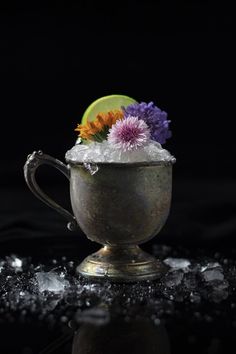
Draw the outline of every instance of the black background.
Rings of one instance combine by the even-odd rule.
[[[166,225],[155,242],[185,245],[192,249],[193,258],[196,246],[205,248],[206,252],[233,248],[235,244],[236,220],[236,189],[234,109],[235,85],[234,71],[235,65],[234,51],[235,47],[232,34],[233,10],[226,2],[208,1],[149,1],[130,0],[105,2],[86,0],[73,2],[59,1],[51,8],[49,2],[37,1],[24,2],[8,0],[0,4],[0,226],[0,257],[13,253],[22,256],[27,255],[40,262],[64,255],[81,259],[99,247],[86,239],[66,230],[64,219],[38,201],[27,188],[23,175],[23,167],[27,155],[34,150],[42,149],[46,153],[63,160],[66,151],[74,144],[76,137],[74,130],[84,111],[92,101],[102,96],[117,93],[128,95],[140,101],[154,101],[159,107],[168,112],[173,136],[165,146],[178,159],[174,169],[172,209]],[[69,206],[68,182],[58,172],[42,167],[38,177],[42,186],[63,205]],[[33,329],[32,322],[28,330],[4,326],[2,349],[9,336],[10,340],[6,346],[12,354],[14,345],[19,349],[33,340],[35,344],[45,336]],[[151,242],[143,246],[151,251]]]
[[[1,94],[0,98],[1,134],[1,211],[2,239],[23,237],[29,229],[28,220],[39,222],[30,228],[40,228],[40,222],[45,223],[44,233],[57,235],[64,225],[63,221],[52,211],[41,205],[28,191],[23,178],[22,169],[28,154],[35,150],[41,149],[46,153],[63,160],[65,152],[74,144],[76,136],[73,131],[87,106],[98,97],[115,93],[126,94],[140,101],[154,101],[159,107],[168,112],[173,136],[164,146],[178,158],[174,170],[173,204],[169,224],[162,232],[166,239],[191,241],[219,239],[224,241],[227,236],[233,243],[235,202],[235,139],[233,102],[234,92],[234,44],[232,36],[232,10],[228,5],[213,1],[133,1],[115,1],[108,3],[97,1],[58,2],[54,7],[42,2],[16,3],[9,1],[1,4],[0,27],[0,46]],[[51,170],[42,168],[40,175],[41,182],[56,190],[57,198],[69,205],[66,181]]]

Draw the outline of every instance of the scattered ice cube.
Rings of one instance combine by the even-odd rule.
[[[69,285],[69,282],[67,280],[63,279],[65,278],[52,271],[48,272],[39,272],[35,274],[38,283],[39,289],[40,292],[47,291],[56,293],[64,291],[64,288]]]
[[[16,257],[12,262],[13,263],[11,263],[13,267],[17,268],[21,268],[22,266],[22,260]]]
[[[164,263],[170,267],[177,270],[178,269],[182,269],[184,271],[189,271],[189,267],[191,264],[192,263],[188,260],[183,258],[173,258],[169,257],[164,260]]]
[[[184,280],[184,285],[186,288],[186,289],[190,291],[190,290],[194,290],[198,288],[198,285],[196,275],[194,272],[187,272],[189,273],[185,273]]]
[[[203,279],[207,282],[211,282],[215,280],[218,280],[223,281],[224,279],[223,269],[222,268],[218,262],[214,262],[216,263],[209,263],[205,266],[203,266],[201,267],[201,271]]]
[[[148,144],[142,148],[136,150],[130,151],[124,151],[117,149],[112,146],[105,140],[102,143],[94,142],[87,144],[77,144],[70,149],[66,154],[66,160],[73,162],[86,163],[122,163],[135,162],[156,161],[175,162],[175,158],[166,150],[162,148],[160,144],[154,141],[152,141]]]
[[[11,267],[15,269],[16,272],[21,272],[22,270],[23,261],[21,259],[14,255],[13,255],[9,257],[7,257],[8,263]]]
[[[5,263],[6,262],[2,261],[0,263],[0,274],[3,269],[4,269]]]
[[[178,270],[171,270],[173,271],[169,271],[165,278],[164,282],[167,287],[174,287],[180,285],[183,279],[184,273],[182,271]]]
[[[162,320],[166,316],[178,316],[179,311],[177,303],[184,302],[184,308],[188,309],[188,305],[194,312],[201,302],[215,303],[219,304],[228,298],[230,309],[230,314],[235,315],[235,308],[230,296],[235,293],[235,285],[236,263],[233,259],[231,266],[212,261],[207,263],[204,256],[200,259],[171,258],[170,254],[176,257],[180,254],[171,249],[165,249],[159,246],[159,257],[164,260],[171,267],[165,276],[159,281],[150,281],[131,284],[112,283],[108,281],[99,281],[89,280],[74,273],[77,264],[64,257],[57,260],[49,259],[47,264],[42,264],[38,267],[32,263],[30,258],[22,258],[11,256],[0,259],[0,266],[2,270],[0,274],[0,321],[10,320],[9,313],[19,310],[22,315],[20,320],[25,321],[32,313],[42,319],[51,316],[52,322],[57,321],[58,317],[65,316],[69,319],[74,318],[75,313],[78,309],[78,322],[84,322],[102,324],[109,320],[109,308],[114,306],[116,312],[122,311],[122,315],[126,316],[131,319],[140,314],[140,308],[142,308],[142,316],[152,316],[153,322],[156,318]],[[220,308],[223,318],[229,314],[228,307],[223,304]],[[20,262],[15,259],[21,260],[24,272],[17,272],[13,266],[20,266]],[[209,307],[209,314],[215,319],[214,305]],[[52,264],[56,264],[57,268],[51,270]],[[201,321],[207,321],[202,313]],[[53,310],[57,307],[57,311]]]
[[[217,262],[210,262],[205,265],[201,267],[201,272],[203,272],[208,269],[216,268],[217,267],[221,267],[219,263]]]
[[[202,273],[203,277],[206,282],[210,282],[216,280],[223,280],[224,278],[224,276],[221,270],[219,269],[214,269],[210,270],[207,270]]]

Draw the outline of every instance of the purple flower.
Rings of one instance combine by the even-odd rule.
[[[137,149],[143,146],[147,143],[150,138],[150,131],[146,123],[142,120],[137,117],[133,116],[127,115],[125,119],[119,120],[113,125],[109,131],[108,138],[108,142],[113,146],[124,151]]]
[[[125,119],[129,115],[137,117],[145,122],[148,126],[150,130],[151,135],[151,139],[163,144],[165,143],[167,139],[171,137],[171,131],[169,130],[169,126],[170,120],[167,120],[167,114],[165,111],[161,111],[153,102],[148,103],[143,102],[137,103],[122,108],[124,112]]]

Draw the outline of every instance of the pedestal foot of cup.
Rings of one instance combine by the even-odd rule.
[[[167,272],[168,268],[163,263],[147,253],[143,251],[137,246],[117,247],[119,246],[105,246],[97,252],[87,257],[77,268],[77,272],[86,277],[97,278],[107,278],[113,281],[124,282],[151,280],[160,278]]]

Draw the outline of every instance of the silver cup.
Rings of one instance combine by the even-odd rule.
[[[107,277],[115,281],[134,281],[158,278],[166,271],[166,267],[158,260],[140,249],[138,245],[147,241],[156,236],[165,223],[169,212],[171,201],[172,177],[172,162],[111,163],[98,163],[98,172],[92,176],[82,163],[74,163],[67,159],[67,165],[39,151],[28,156],[24,169],[25,179],[32,192],[41,200],[67,218],[69,230],[75,230],[79,226],[89,239],[103,245],[102,249],[86,258],[77,268],[78,272],[85,276],[92,277]],[[74,216],[51,199],[40,189],[35,179],[35,171],[41,164],[48,164],[60,170],[70,180],[70,195],[72,208]]]

